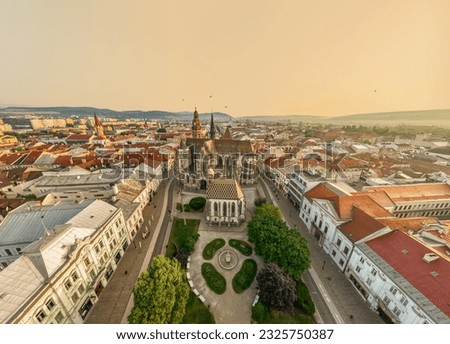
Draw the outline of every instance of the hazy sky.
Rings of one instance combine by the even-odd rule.
[[[450,0],[251,0],[182,0],[176,1],[124,0],[54,0],[0,0],[0,105],[58,106],[62,105],[104,107],[119,110],[192,110],[196,105],[201,112],[223,111],[233,115],[279,114],[330,115],[376,112],[450,108]]]

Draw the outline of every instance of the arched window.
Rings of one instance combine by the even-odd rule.
[[[231,216],[236,216],[236,207],[235,203],[232,203],[231,208]]]
[[[227,216],[227,205],[229,204],[225,203],[224,202],[223,212],[223,216]]]
[[[213,213],[216,217],[218,214],[218,206],[217,202],[214,202],[214,213]]]

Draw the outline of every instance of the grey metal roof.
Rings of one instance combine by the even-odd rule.
[[[114,183],[118,181],[119,177],[111,174],[103,174],[91,173],[93,174],[73,175],[47,176],[43,176],[36,184],[37,187],[67,186],[74,185],[76,186],[81,185],[94,185],[107,184]]]
[[[44,234],[46,230],[50,230],[56,225],[65,223],[81,212],[96,200],[84,200],[80,202],[68,201],[61,201],[54,205],[40,205],[40,202],[28,202],[8,214],[5,219],[0,225],[0,245],[5,245],[19,243],[28,243],[39,239]]]

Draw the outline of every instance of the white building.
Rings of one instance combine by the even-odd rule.
[[[297,208],[300,208],[305,193],[320,183],[324,179],[318,176],[311,175],[303,170],[302,172],[293,172],[289,180],[288,187],[288,197],[293,203]]]
[[[246,219],[246,205],[244,193],[236,180],[232,179],[218,179],[212,181],[208,186],[206,194],[206,198],[207,224],[229,225],[238,225]]]
[[[450,282],[450,262],[402,231],[395,231],[370,241],[357,244],[350,259],[346,274],[370,306],[388,321],[395,323],[416,324],[433,323],[440,324],[450,324],[450,310],[448,305],[450,298],[450,290],[448,286]]]
[[[36,240],[22,250],[20,257],[0,272],[0,323],[82,323],[101,292],[108,282],[129,243],[124,219],[121,210],[102,201],[90,201],[90,205],[74,216],[66,224],[53,226]],[[52,217],[60,217],[57,209]]]

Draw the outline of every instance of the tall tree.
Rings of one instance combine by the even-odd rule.
[[[128,322],[132,324],[173,324],[180,323],[184,315],[189,293],[189,287],[186,280],[185,273],[182,269],[178,260],[169,258],[162,256],[156,256],[152,261],[147,271],[143,272],[137,281],[133,289],[134,299],[134,306],[128,318]]]
[[[296,290],[296,282],[280,267],[273,263],[269,263],[257,274],[257,280],[259,289],[260,301],[272,308],[284,311],[292,311],[294,307],[294,304],[297,299]]]
[[[273,205],[267,203],[257,208],[254,215],[248,224],[248,234],[249,240],[255,244],[255,251],[258,255],[262,256],[265,262],[273,262],[280,266],[298,282],[301,278],[301,274],[309,268],[310,264],[310,254],[307,242],[300,234],[297,230],[290,229],[282,219],[280,210]]]

